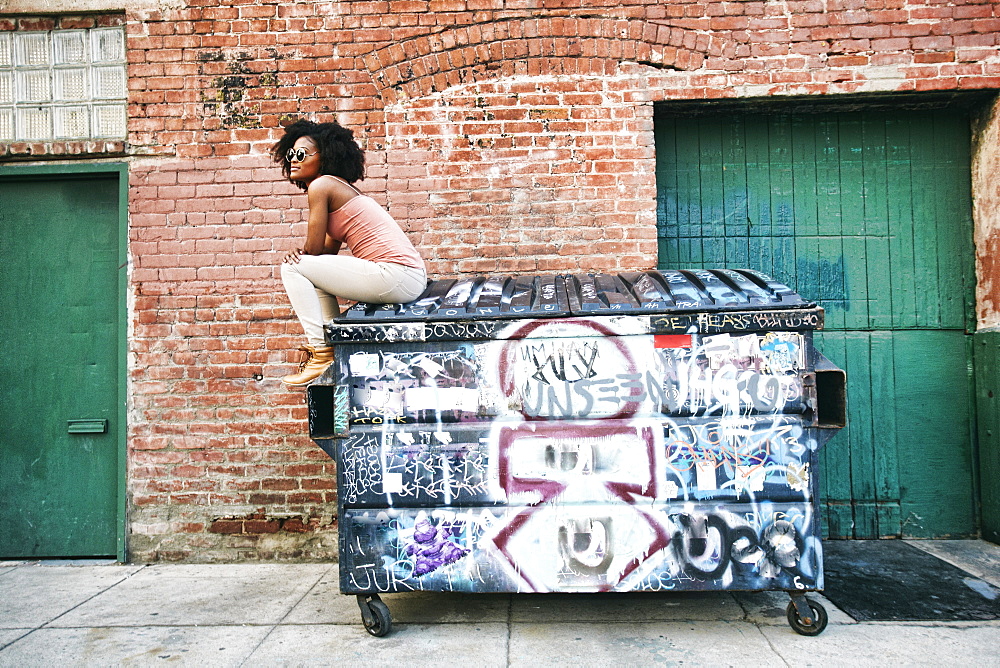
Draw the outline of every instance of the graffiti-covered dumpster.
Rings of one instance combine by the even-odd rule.
[[[823,562],[817,505],[817,450],[844,422],[844,375],[813,348],[812,331],[822,326],[823,310],[765,275],[742,269],[474,278],[433,281],[419,299],[407,304],[357,305],[326,326],[327,342],[335,347],[335,364],[308,389],[310,436],[337,461],[341,592],[357,595],[366,628],[375,635],[387,634],[392,621],[379,593],[413,591],[514,592],[600,592],[710,590],[786,590],[792,595],[787,617],[795,631],[814,636],[826,626],[826,611],[802,594],[823,588]]]

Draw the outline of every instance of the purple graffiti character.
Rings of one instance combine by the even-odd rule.
[[[414,574],[419,577],[459,560],[470,551],[449,540],[448,536],[455,533],[455,529],[451,526],[438,528],[434,526],[425,518],[421,518],[415,523],[413,535],[413,542],[406,546],[406,553],[414,558]]]

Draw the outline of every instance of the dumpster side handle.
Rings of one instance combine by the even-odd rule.
[[[308,422],[310,437],[314,439],[343,438],[349,436],[349,388],[342,385],[330,385],[315,383],[307,387]]]
[[[814,351],[814,362],[816,389],[816,408],[815,425],[822,429],[840,429],[846,426],[847,418],[846,373],[818,351]]]

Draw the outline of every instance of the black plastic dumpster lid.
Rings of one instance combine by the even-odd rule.
[[[564,275],[538,275],[511,277],[470,277],[432,281],[417,300],[403,304],[387,304],[375,305],[359,302],[335,321],[342,323],[369,322],[373,320],[415,321],[424,320],[451,320],[477,318],[555,317],[569,315]]]
[[[714,269],[710,270],[672,270],[602,274],[467,277],[432,281],[417,300],[404,304],[376,304],[358,303],[333,322],[339,324],[358,324],[376,321],[410,321],[553,317],[680,312],[803,308],[815,306],[784,285],[759,272],[748,270]]]

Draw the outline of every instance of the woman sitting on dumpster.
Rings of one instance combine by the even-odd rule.
[[[287,126],[284,135],[271,149],[274,160],[281,163],[283,175],[307,193],[309,210],[307,231],[303,245],[286,256],[281,264],[281,277],[291,305],[305,332],[306,345],[299,348],[307,354],[298,372],[281,379],[290,386],[302,386],[317,378],[333,363],[333,348],[326,345],[323,329],[324,322],[340,314],[337,298],[374,303],[400,303],[415,300],[427,286],[423,260],[403,231],[385,209],[351,185],[364,178],[365,157],[363,151],[354,140],[352,131],[334,122],[322,123],[300,120]],[[337,254],[345,243],[351,256]]]

